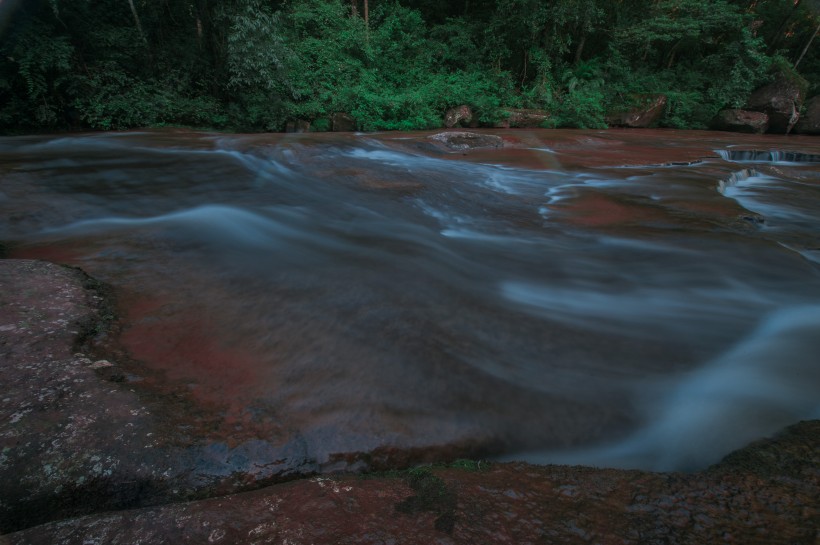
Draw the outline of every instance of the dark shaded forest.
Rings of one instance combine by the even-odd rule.
[[[483,124],[491,124],[501,117],[503,107],[543,109],[551,114],[544,127],[605,128],[607,112],[625,108],[651,93],[667,96],[660,127],[704,128],[721,108],[741,107],[754,89],[781,72],[801,83],[809,97],[820,92],[819,2],[803,0],[462,0],[446,2],[415,0],[8,0],[0,2],[0,130],[7,133],[75,129],[125,129],[134,127],[178,125],[226,130],[279,131],[291,120],[310,120],[312,130],[328,130],[333,113],[349,113],[359,130],[440,128],[446,109],[467,104]]]

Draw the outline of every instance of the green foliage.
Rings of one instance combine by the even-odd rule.
[[[416,514],[429,512],[436,516],[434,523],[436,530],[447,533],[452,533],[455,521],[457,505],[457,494],[455,490],[449,488],[443,480],[428,470],[423,468],[409,470],[406,480],[407,484],[412,488],[415,494],[396,504],[395,508],[399,513]]]
[[[311,132],[325,132],[330,131],[332,127],[331,124],[331,120],[327,118],[318,118],[313,121],[311,125]]]
[[[456,469],[460,469],[466,471],[474,472],[481,471],[487,468],[491,464],[484,462],[484,468],[482,468],[482,461],[478,460],[464,459],[459,459],[449,464],[449,467]]]
[[[692,62],[724,50],[725,44],[735,42],[746,27],[749,21],[740,11],[738,7],[724,0],[715,0],[708,2],[700,0],[662,0],[653,4],[648,16],[638,23],[619,30],[616,35],[616,45],[623,50],[633,51],[633,55],[639,55],[643,62],[662,68],[670,68],[678,62]]]
[[[66,37],[49,37],[46,33],[46,39],[42,39],[39,35],[38,27],[45,29],[45,25],[33,25],[20,39],[12,54],[19,67],[19,73],[25,82],[29,97],[34,100],[40,99],[48,94],[52,85],[58,85],[63,75],[70,70],[70,62],[73,50]]]
[[[708,81],[706,96],[710,102],[720,107],[728,106],[734,108],[740,108],[756,86],[763,81],[765,70],[770,61],[764,52],[764,45],[761,39],[753,37],[747,28],[743,28],[738,39],[727,44],[720,51],[705,58],[702,63],[702,70],[709,76],[714,76]]]
[[[287,29],[287,39],[292,48],[293,56],[288,66],[289,80],[293,90],[290,111],[295,117],[308,118],[330,114],[336,111],[345,111],[352,90],[360,85],[368,53],[366,47],[366,32],[362,21],[348,17],[346,6],[339,0],[304,0],[289,2],[283,14],[283,20]]]
[[[468,104],[484,124],[499,120],[504,106],[550,110],[552,126],[603,128],[606,112],[628,107],[633,96],[663,93],[669,100],[662,126],[702,129],[720,108],[741,106],[754,88],[772,77],[767,67],[788,75],[805,87],[809,96],[820,91],[820,46],[811,46],[800,62],[800,75],[792,69],[820,21],[813,2],[710,0],[552,0],[479,0],[444,3],[427,0],[383,0],[371,3],[369,22],[352,11],[350,0],[165,0],[158,2],[111,0],[47,0],[16,3],[0,49],[0,124],[6,131],[84,127],[110,129],[170,124],[276,131],[293,119],[311,120],[316,130],[327,130],[333,113],[348,112],[364,130],[439,128],[447,108]]]
[[[446,70],[484,69],[484,60],[480,54],[481,44],[478,38],[481,34],[478,25],[464,18],[451,18],[440,24],[434,26],[429,30],[430,44],[430,53],[435,64]]]
[[[440,125],[441,114],[437,112],[426,102],[421,94],[415,90],[401,90],[388,94],[365,88],[355,99],[350,112],[358,121],[363,130],[405,130],[434,128]]]
[[[789,60],[780,55],[775,55],[770,61],[768,72],[770,79],[774,79],[778,77],[783,77],[798,87],[803,97],[807,97],[811,87],[808,80],[795,70]],[[815,86],[818,84],[815,80]]]
[[[561,126],[586,129],[599,128],[606,128],[605,116],[606,112],[604,104],[603,82],[599,80],[591,82],[587,82],[575,88],[567,93],[556,109],[556,124]]]
[[[749,17],[735,5],[723,0],[705,3],[699,0],[664,0],[654,4],[646,18],[617,32],[611,46],[612,54],[607,66],[607,80],[611,89],[607,101],[611,107],[624,107],[626,98],[635,93],[665,94],[668,99],[667,110],[661,125],[677,128],[706,128],[713,117],[721,108],[742,106],[754,88],[764,82],[769,61],[763,41],[751,33]]]
[[[71,81],[71,63],[74,49],[64,36],[55,36],[51,25],[36,18],[15,36],[11,46],[4,47],[2,53],[8,64],[4,67],[2,87],[7,91],[19,91],[17,99],[6,105],[0,116],[14,118],[14,111],[9,111],[9,106],[18,110],[22,109],[22,117],[28,117],[34,125],[48,127],[53,126],[58,122],[63,103],[60,93]]]
[[[290,24],[295,62],[290,66],[290,80],[299,92],[288,104],[288,115],[305,119],[317,119],[338,111],[350,113],[364,130],[400,130],[439,128],[446,108],[468,103],[482,120],[491,121],[498,117],[498,110],[504,100],[512,97],[512,84],[507,74],[488,72],[480,67],[474,48],[468,47],[466,32],[451,34],[444,31],[458,25],[458,20],[450,20],[429,32],[420,13],[396,3],[385,3],[373,11],[368,29],[361,19],[346,16],[344,6],[336,0],[315,0],[289,5],[285,17]],[[460,47],[450,50],[448,43],[459,43]]]
[[[540,104],[536,106],[545,107],[553,113],[549,122],[550,126],[559,127],[586,128],[606,128],[605,117],[606,112],[605,103],[605,84],[601,74],[601,68],[597,59],[589,62],[582,62],[572,66],[564,66],[553,87],[557,90],[547,96],[544,104]]]
[[[671,90],[666,92],[667,100],[667,106],[663,124],[668,127],[682,129],[688,128],[705,129],[709,121],[719,109],[709,108],[706,104],[702,93],[695,91],[684,92]]]
[[[293,54],[285,44],[282,36],[280,18],[279,14],[271,12],[262,4],[261,0],[245,0],[244,5],[232,16],[227,38],[227,60],[229,75],[228,86],[237,89],[249,89],[267,91],[288,91],[298,99],[298,95],[287,80],[286,68]]]

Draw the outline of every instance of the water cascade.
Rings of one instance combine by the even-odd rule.
[[[194,458],[239,444],[236,451],[310,462],[311,471],[361,467],[381,456],[398,465],[425,451],[443,458],[498,455],[514,458],[671,469],[703,467],[740,445],[788,423],[818,415],[820,317],[818,144],[804,144],[800,151],[734,151],[730,135],[713,135],[709,141],[667,134],[651,143],[620,133],[541,131],[507,138],[506,148],[450,153],[432,148],[426,135],[238,136],[165,132],[0,139],[0,237],[14,257],[48,259],[77,266],[114,287],[121,309],[121,331],[114,348],[129,358],[126,386],[160,399],[185,399],[177,410],[180,429],[198,445]],[[735,161],[756,163],[739,171]]]

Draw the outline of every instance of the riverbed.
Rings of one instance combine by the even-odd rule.
[[[44,259],[79,267],[112,287],[119,312],[116,334],[100,340],[100,349],[119,359],[127,372],[117,387],[128,388],[167,408],[169,427],[197,445],[265,445],[315,461],[323,471],[402,465],[418,460],[488,457],[649,469],[701,469],[733,450],[799,420],[820,415],[820,138],[683,131],[490,131],[503,138],[504,147],[452,151],[421,133],[246,135],[160,130],[135,132],[0,138],[0,237],[11,257]]]

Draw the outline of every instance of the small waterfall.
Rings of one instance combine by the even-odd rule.
[[[725,195],[728,189],[736,186],[740,183],[754,177],[759,176],[758,170],[753,169],[744,169],[733,172],[726,178],[718,181],[717,189],[721,194]]]
[[[779,163],[820,163],[820,155],[796,152],[772,150],[768,151],[762,150],[714,150],[723,159],[727,161],[738,162],[756,162]]]

